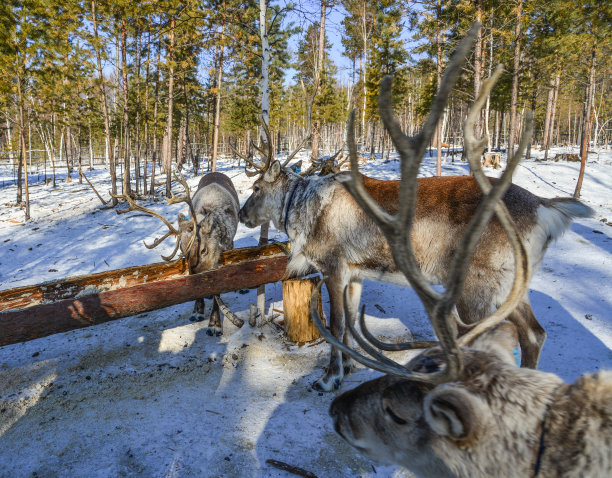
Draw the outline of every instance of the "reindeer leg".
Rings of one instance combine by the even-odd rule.
[[[345,329],[343,303],[343,294],[345,283],[341,278],[341,274],[331,275],[326,281],[326,285],[330,299],[330,328],[331,332],[338,340],[342,340],[345,334]],[[323,377],[316,381],[312,386],[314,390],[326,392],[333,391],[338,389],[343,379],[343,367],[342,354],[336,347],[332,346],[331,351],[330,363]]]
[[[521,349],[521,367],[531,368],[536,369],[538,364],[541,351],[546,338],[546,332],[537,320],[534,314],[528,298],[526,294],[522,301],[509,316],[507,319],[515,325],[519,336],[519,342]]]
[[[189,319],[192,322],[200,322],[205,320],[204,311],[205,313],[205,303],[203,297],[195,300],[193,312]]]
[[[223,332],[222,327],[221,315],[219,307],[217,302],[213,297],[213,301],[212,310],[210,315],[209,324],[206,333],[210,336],[221,336]]]
[[[350,320],[353,325],[357,316],[362,290],[362,280],[352,280],[349,285],[349,291],[348,289],[349,299],[347,306],[348,312],[348,316],[345,316],[345,321]],[[354,369],[354,362],[350,357],[343,353],[342,356],[343,369],[344,375],[349,375]],[[353,337],[347,326],[344,332],[343,343],[349,347],[354,348],[353,343],[354,342]]]

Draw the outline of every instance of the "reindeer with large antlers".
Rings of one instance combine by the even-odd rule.
[[[420,281],[448,283],[458,274],[451,267],[459,249],[456,238],[468,228],[483,195],[475,179],[468,176],[424,178],[417,180],[415,162],[403,162],[402,168],[414,173],[418,189],[408,194],[398,181],[384,181],[361,176],[360,187],[368,193],[369,203],[376,204],[378,213],[371,218],[347,190],[347,174],[303,178],[274,161],[263,168],[253,186],[253,192],[240,211],[240,221],[252,228],[270,220],[291,239],[291,258],[287,270],[297,274],[313,267],[323,273],[330,298],[330,329],[334,337],[349,346],[353,341],[346,325],[357,313],[363,278],[407,284],[387,232],[386,219],[396,214],[407,218],[407,210],[415,210],[414,218],[397,223],[394,228],[403,232],[393,240],[411,243],[414,253],[408,259],[423,270]],[[512,249],[500,220],[487,221],[480,215],[486,238],[470,245],[474,253],[466,263],[466,273],[459,285],[456,305],[458,316],[454,318],[462,332],[502,305],[512,288],[515,268]],[[502,199],[518,229],[518,234],[526,245],[525,257],[529,260],[528,275],[538,267],[549,243],[561,235],[574,218],[591,215],[590,209],[574,199],[542,199],[515,185],[510,185]],[[419,158],[423,156],[459,71],[456,58],[454,66],[449,69],[422,133],[415,138],[405,138],[392,116],[390,106],[383,108],[383,119],[400,154]],[[517,327],[522,355],[522,366],[536,368],[546,333],[535,318],[525,289],[513,291],[519,304],[511,310],[508,319]],[[345,374],[351,371],[351,357],[333,344],[329,366],[324,376],[314,384],[315,390],[330,391],[338,388]],[[469,51],[469,41],[460,47],[461,59]],[[431,346],[430,341],[409,345],[415,347]],[[391,351],[396,345],[382,344]],[[348,299],[344,299],[344,290],[348,286]],[[352,162],[356,159],[353,145]]]
[[[351,124],[349,128],[349,150],[351,154],[351,176],[342,180],[352,195],[385,235],[395,262],[422,300],[440,343],[403,366],[382,355],[381,345],[366,329],[363,308],[359,319],[363,336],[348,322],[351,333],[369,357],[349,347],[325,329],[315,307],[310,310],[315,322],[326,339],[337,348],[367,366],[389,374],[336,397],[330,409],[336,431],[357,450],[380,461],[403,465],[420,476],[453,477],[606,477],[612,475],[612,372],[584,376],[570,386],[552,374],[516,367],[513,351],[520,343],[520,322],[503,320],[519,313],[525,313],[525,293],[530,277],[542,254],[534,254],[538,234],[547,242],[554,236],[543,233],[551,229],[540,217],[555,214],[555,202],[538,199],[537,208],[517,216],[513,208],[511,175],[527,145],[532,128],[530,120],[517,152],[509,159],[506,170],[498,181],[490,180],[481,172],[479,159],[487,141],[474,138],[474,122],[501,70],[486,82],[467,119],[464,130],[467,155],[476,182],[483,192],[452,254],[443,293],[435,290],[414,239],[419,223],[419,200],[422,183],[415,179],[422,156],[421,141],[435,125],[474,37],[473,29],[453,56],[420,138],[408,138],[401,132],[390,103],[391,79],[382,82],[379,100],[380,113],[401,157],[401,179],[397,212],[391,215],[372,197],[358,172]],[[496,309],[479,322],[465,325],[455,309],[470,284],[470,271],[475,261],[483,261],[481,245],[495,227],[504,232],[506,245],[495,244],[511,252],[503,259],[515,279],[508,278],[503,300]],[[562,202],[564,209],[587,209],[576,202]],[[457,324],[469,331],[458,338]],[[557,215],[553,220],[570,220]]]
[[[167,226],[168,232],[150,244],[144,244],[148,249],[155,248],[171,236],[175,236],[177,240],[174,250],[169,256],[161,256],[166,261],[172,260],[180,250],[187,263],[190,275],[209,270],[217,265],[222,252],[233,248],[233,242],[238,223],[239,201],[238,196],[230,178],[221,172],[212,172],[202,177],[193,196],[185,179],[180,173],[176,174],[176,178],[186,191],[184,196],[172,196],[167,200],[168,204],[186,203],[189,208],[189,216],[178,215],[178,230],[168,220],[159,214],[134,202],[128,195],[119,196],[128,201],[129,207],[118,212],[140,211],[158,218]],[[243,325],[243,321],[234,315],[222,301],[217,294],[214,298],[207,331],[207,335],[222,335],[222,323],[220,311],[239,328]],[[204,321],[205,304],[204,298],[196,299],[191,321]]]

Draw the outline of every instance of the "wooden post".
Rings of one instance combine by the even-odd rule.
[[[313,278],[301,280],[297,279],[283,281],[283,299],[285,322],[285,329],[287,336],[290,341],[301,343],[308,342],[318,339],[320,335],[312,321],[309,313],[312,296],[317,280]],[[322,308],[321,295],[319,294],[319,300],[318,307],[320,316],[323,317]]]

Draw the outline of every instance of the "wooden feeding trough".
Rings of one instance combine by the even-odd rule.
[[[21,342],[142,313],[201,298],[246,288],[252,288],[284,279],[288,258],[285,246],[272,244],[259,247],[234,249],[224,252],[218,268],[198,274],[186,275],[187,268],[183,260],[133,267],[13,289],[0,291],[0,346]]]

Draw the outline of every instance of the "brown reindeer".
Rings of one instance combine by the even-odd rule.
[[[346,326],[357,313],[363,278],[407,284],[384,227],[367,214],[349,192],[348,173],[320,177],[300,177],[270,158],[260,170],[260,176],[253,185],[253,192],[240,211],[240,221],[250,228],[271,221],[291,238],[291,256],[288,271],[298,274],[313,267],[323,273],[330,298],[330,327],[333,335],[350,345],[352,340]],[[460,235],[469,228],[483,196],[475,178],[467,176],[418,179],[418,190],[409,204],[397,181],[385,181],[364,177],[360,183],[381,216],[404,215],[409,206],[416,212],[412,224],[406,224],[399,241],[410,241],[414,249],[412,260],[420,266],[424,280],[441,284],[448,283]],[[456,303],[459,329],[464,332],[504,302],[512,287],[515,268],[511,245],[498,218],[486,223],[482,239],[476,244]],[[531,274],[537,269],[550,242],[563,234],[574,218],[592,215],[591,209],[574,199],[543,199],[515,185],[510,185],[502,198],[517,226],[518,233],[525,244]],[[523,290],[520,299],[508,318],[518,329],[523,366],[536,368],[546,334],[534,316],[527,293]],[[449,70],[447,82],[443,84],[427,124],[417,138],[397,137],[395,146],[399,152],[408,151],[414,159],[423,157],[438,118],[442,112],[459,70]],[[324,376],[313,385],[316,390],[330,391],[338,388],[345,374],[351,371],[350,357],[332,345],[330,364]],[[409,168],[416,176],[418,161],[402,162],[402,170]],[[461,62],[469,50],[469,42],[460,47]],[[346,315],[343,292],[348,285],[349,291]],[[430,346],[429,341],[411,345],[415,347]],[[385,107],[391,112],[390,99]],[[393,128],[400,130],[396,120]]]
[[[391,216],[368,195],[359,175],[349,128],[352,175],[346,186],[385,234],[398,267],[421,298],[440,343],[403,366],[382,355],[378,341],[366,330],[363,309],[359,320],[364,338],[348,323],[351,332],[370,358],[350,348],[325,329],[315,307],[311,309],[314,321],[329,342],[361,363],[389,374],[344,393],[335,399],[330,410],[336,431],[357,450],[379,461],[404,465],[419,476],[484,478],[493,476],[516,477],[612,477],[612,373],[606,372],[583,376],[570,386],[553,374],[517,367],[513,353],[520,342],[519,326],[503,320],[514,315],[516,305],[522,300],[530,275],[530,247],[507,203],[499,201],[506,189],[511,190],[511,176],[529,140],[530,133],[523,136],[518,151],[509,160],[505,173],[492,186],[480,169],[479,157],[486,141],[474,139],[473,129],[476,117],[501,69],[486,83],[466,121],[465,138],[470,165],[485,196],[456,248],[444,292],[433,289],[419,260],[416,243],[407,240],[410,229],[418,225],[417,172],[420,159],[408,146],[412,143],[401,132],[390,106],[390,79],[383,81],[379,102],[381,117],[401,156],[402,168],[398,214]],[[455,306],[469,280],[469,271],[483,234],[487,234],[489,218],[493,212],[505,232],[514,258],[512,289],[503,305],[457,339]],[[441,89],[447,87],[452,74],[461,64],[456,52],[445,74]],[[425,128],[435,128],[436,118],[432,111]],[[434,112],[441,107],[440,92],[434,101]]]
[[[168,204],[185,203],[189,206],[189,216],[178,215],[178,229],[174,228],[164,217],[151,210],[138,205],[128,196],[121,196],[129,202],[129,208],[117,212],[123,213],[136,210],[155,216],[162,220],[169,230],[164,236],[154,241],[151,245],[145,244],[146,248],[155,248],[170,236],[177,236],[175,248],[170,256],[161,256],[164,260],[169,261],[175,256],[180,248],[182,257],[186,260],[190,274],[197,274],[217,266],[222,252],[233,248],[233,241],[238,225],[239,200],[231,179],[221,172],[211,172],[202,177],[195,192],[191,195],[189,186],[182,176],[177,177],[186,192],[185,196],[168,198]],[[208,335],[222,335],[222,324],[220,311],[237,326],[243,326],[243,321],[233,315],[218,295],[213,297],[213,303],[207,330]],[[204,321],[205,304],[204,298],[199,298],[195,303],[191,321]]]

